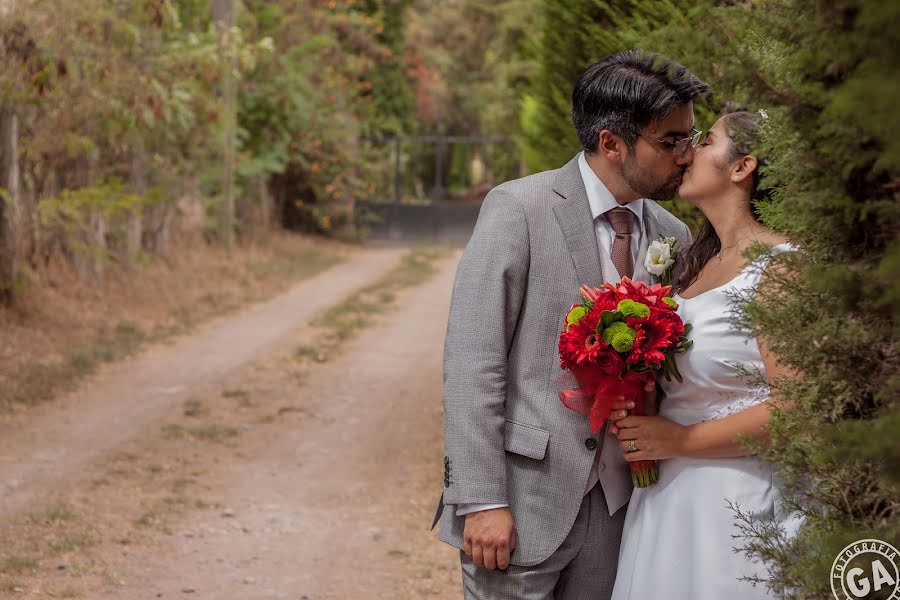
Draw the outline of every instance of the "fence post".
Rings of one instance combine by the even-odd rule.
[[[394,203],[399,203],[401,195],[401,138],[395,135],[394,140],[395,166],[394,173]]]
[[[14,294],[14,286],[18,277],[18,243],[20,188],[19,184],[18,139],[18,119],[11,107],[0,105],[0,301],[8,304],[12,302]]]
[[[435,183],[430,195],[434,199],[440,200],[446,196],[446,189],[443,184],[443,169],[444,155],[446,147],[446,142],[440,141],[435,144]]]

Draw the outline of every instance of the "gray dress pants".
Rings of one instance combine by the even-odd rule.
[[[559,548],[543,562],[529,567],[510,565],[506,571],[497,570],[491,571],[477,566],[461,551],[464,596],[466,600],[608,600],[611,596],[616,574],[619,549],[626,510],[625,506],[610,517],[601,485],[596,485],[584,497],[573,527]]]

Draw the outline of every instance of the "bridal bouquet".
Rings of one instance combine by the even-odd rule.
[[[613,400],[620,395],[635,403],[632,415],[645,415],[643,387],[661,371],[668,380],[682,381],[673,356],[688,350],[693,343],[687,339],[692,326],[684,324],[676,312],[678,305],[668,294],[672,286],[650,285],[624,277],[618,284],[605,283],[601,288],[582,287],[582,303],[573,305],[565,317],[565,325],[559,339],[560,367],[570,372],[578,383],[578,387],[560,392],[560,399],[566,407],[588,415],[593,431],[598,432],[610,414]],[[646,487],[658,481],[657,461],[630,462],[634,486]]]

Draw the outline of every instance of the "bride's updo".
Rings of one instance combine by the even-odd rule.
[[[753,155],[757,160],[757,167],[753,172],[750,188],[749,209],[756,220],[760,220],[757,203],[767,200],[769,189],[760,189],[760,168],[766,165],[761,151],[762,129],[768,118],[764,110],[753,113],[742,111],[729,112],[722,116],[727,134],[731,142],[730,159],[734,161],[744,156]],[[675,292],[679,292],[687,288],[695,281],[704,265],[721,250],[721,242],[709,220],[705,219],[699,233],[691,246],[680,255],[673,272],[673,287]]]
[[[759,189],[761,167],[766,167],[765,154],[762,150],[762,129],[769,118],[764,110],[760,110],[755,113],[751,113],[744,111],[731,112],[723,115],[726,131],[732,143],[731,150],[731,159],[735,160],[744,156],[753,155],[757,160],[757,168],[753,171],[750,191],[751,203],[751,209],[755,218],[759,219],[755,203],[768,200],[769,189]]]

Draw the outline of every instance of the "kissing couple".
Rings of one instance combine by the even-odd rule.
[[[745,372],[757,372],[770,381],[786,374],[761,337],[750,338],[729,320],[732,298],[770,284],[766,268],[772,255],[797,250],[758,220],[753,201],[759,199],[759,172],[765,158],[759,143],[767,118],[765,112],[729,112],[703,132],[695,124],[693,102],[710,89],[685,67],[657,54],[634,49],[606,57],[582,72],[572,93],[572,117],[582,150],[563,167],[501,184],[488,193],[456,274],[444,350],[444,487],[435,522],[440,521],[440,539],[459,549],[466,600],[752,600],[778,597],[744,580],[765,567],[733,549],[737,526],[734,507],[754,516],[789,523],[780,506],[781,493],[772,467],[753,456],[741,440],[765,440],[772,393],[749,382]],[[692,324],[692,347],[675,358],[684,382],[652,381],[646,388],[647,401],[658,401],[658,414],[635,416],[625,398],[611,398],[612,412],[604,427],[594,433],[587,419],[560,403],[561,370],[557,342],[566,312],[582,299],[579,289],[625,278],[656,284],[669,277],[680,318]],[[656,203],[677,196],[702,211],[705,221],[694,240],[688,227]],[[659,482],[649,487],[633,488],[629,462],[659,460]],[[660,265],[658,252],[648,259],[648,248],[665,239],[677,257]],[[772,250],[748,263],[747,250],[762,243]]]

